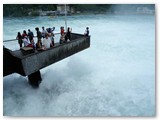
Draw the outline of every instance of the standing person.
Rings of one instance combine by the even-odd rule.
[[[60,43],[61,44],[65,43],[65,41],[64,34],[62,34],[60,38],[59,44]]]
[[[45,30],[45,27],[42,27],[42,33],[41,31],[42,35],[42,38],[45,38],[45,34],[48,32]]]
[[[64,27],[62,27],[60,29],[61,31],[60,32],[62,36],[64,33]]]
[[[48,35],[52,43],[51,47],[53,47],[55,45],[54,40],[54,34],[52,30],[52,33],[48,33]]]
[[[54,33],[55,27],[53,27],[51,33],[50,39],[51,39],[53,47],[55,45],[54,41],[55,37],[54,39],[55,35]]]
[[[89,27],[86,27],[85,33],[84,34],[85,36],[89,36]]]
[[[43,47],[47,49],[50,48],[51,45],[53,47],[52,41],[51,40],[48,35],[49,34],[46,34],[44,40],[43,38],[42,45],[45,46]]]
[[[73,30],[68,27],[67,32],[65,36],[65,41],[68,42],[66,41],[71,40],[71,31]]]
[[[18,32],[17,35],[16,39],[18,39],[18,42],[21,49],[23,41],[22,39],[22,36],[20,32]]]
[[[30,42],[32,41],[34,36],[33,32],[29,29],[28,30],[28,35]]]
[[[51,33],[52,31],[52,29],[50,28],[46,28],[47,33]]]
[[[27,36],[28,36],[26,30],[23,30],[22,39],[26,38],[24,37]]]
[[[37,39],[40,40],[41,40],[42,36],[41,32],[40,32],[38,27],[35,28],[35,29],[37,32]]]

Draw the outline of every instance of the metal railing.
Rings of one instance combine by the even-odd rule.
[[[8,40],[4,40],[3,42],[7,42],[16,41],[19,39],[12,39]],[[54,33],[54,35],[61,34],[59,33]],[[34,36],[34,38],[36,37],[38,36]]]

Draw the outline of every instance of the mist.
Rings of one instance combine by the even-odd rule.
[[[106,11],[116,14],[154,14],[155,12],[155,5],[153,4],[114,4],[116,5],[112,5],[109,10]]]

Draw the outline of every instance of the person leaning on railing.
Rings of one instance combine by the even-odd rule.
[[[22,47],[23,39],[22,41],[22,36],[20,32],[18,32],[17,35],[16,40],[17,38],[20,48]]]

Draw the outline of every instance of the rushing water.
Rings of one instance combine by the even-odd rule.
[[[82,33],[83,35],[86,26],[90,27],[91,40],[91,44],[90,48],[83,51],[50,66],[41,70],[43,80],[39,89],[33,89],[27,82],[27,77],[23,77],[17,74],[14,74],[4,77],[4,90],[3,105],[4,115],[15,116],[151,116],[155,115],[155,15],[82,15],[80,16],[71,16],[67,18],[68,26],[72,27],[72,32]],[[23,18],[4,18],[3,22],[4,40],[13,39],[16,37],[18,31],[21,31],[30,29],[35,33],[34,27],[56,27],[55,32],[59,32],[60,26],[64,26],[64,17],[51,18],[47,17],[25,17]],[[14,49],[19,49],[17,41],[14,42],[4,43],[5,46]],[[59,41],[58,36],[55,41]]]

